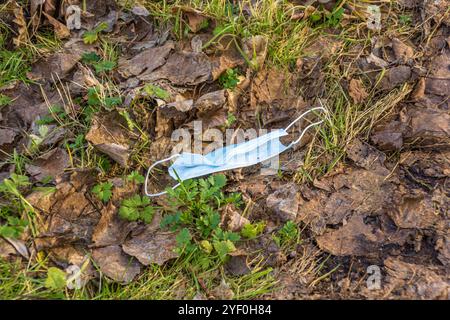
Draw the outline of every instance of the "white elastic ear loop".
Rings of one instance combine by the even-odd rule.
[[[310,109],[302,114],[287,126],[284,130],[287,132],[292,126],[306,115],[311,112],[313,111],[320,110],[324,112],[326,115],[329,111],[323,107],[316,107]],[[289,144],[287,148],[289,148],[301,141],[304,135],[311,127],[315,126],[324,122],[324,120],[320,120],[320,121],[309,124],[306,128],[302,130],[301,135],[294,141]]]
[[[151,194],[148,193],[148,181],[150,172],[155,166],[159,164],[170,160],[176,157],[180,156],[180,154],[175,154],[165,159],[160,160],[151,165],[148,169],[146,174],[144,190],[145,190],[145,194],[150,197],[155,197],[166,194],[168,192],[164,191],[159,193]],[[177,188],[180,184],[181,183],[177,183],[176,185],[171,188],[173,189]]]

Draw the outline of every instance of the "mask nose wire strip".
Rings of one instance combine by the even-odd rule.
[[[148,183],[149,175],[152,169],[157,165],[164,162],[172,160],[172,159],[177,157],[181,155],[179,154],[175,154],[165,159],[160,160],[151,165],[148,169],[146,174],[145,181],[144,190],[146,195],[150,197],[154,197],[166,194],[167,192],[165,191],[158,193],[153,194],[149,194],[148,189]],[[172,189],[173,189],[177,188],[180,184],[181,183],[179,183],[172,187]]]
[[[320,110],[326,114],[329,111],[323,107],[316,107],[310,109],[299,116],[284,129],[287,132],[293,125],[304,117],[304,116],[313,111]],[[320,120],[320,121],[312,123],[302,130],[299,138],[289,144],[287,148],[289,148],[298,143],[303,137],[306,132],[312,127],[322,123],[325,120]]]

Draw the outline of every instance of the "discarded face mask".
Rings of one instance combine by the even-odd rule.
[[[281,137],[289,135],[288,130],[297,122],[310,112],[318,110],[327,113],[326,109],[322,107],[317,107],[309,110],[302,114],[284,129],[278,129],[248,141],[242,143],[230,145],[222,148],[217,149],[205,155],[184,152],[156,162],[148,169],[145,182],[145,192],[147,196],[152,197],[163,195],[166,191],[153,194],[148,193],[148,181],[150,172],[156,165],[177,158],[168,169],[169,174],[172,178],[181,182],[190,179],[218,172],[250,166],[270,159],[290,148],[299,142],[310,128],[324,122],[321,120],[310,124],[301,132],[300,137],[286,146],[279,141]],[[175,189],[181,184],[179,183],[171,188]]]

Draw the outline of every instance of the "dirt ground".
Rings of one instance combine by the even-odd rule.
[[[112,0],[90,1],[52,1],[7,1],[0,5],[1,33],[0,86],[0,298],[13,299],[55,298],[140,299],[449,299],[450,282],[449,185],[450,165],[450,3],[444,0],[355,1],[156,1],[117,3]],[[301,123],[302,128],[319,116],[324,122],[307,133],[299,144],[281,154],[273,174],[263,174],[264,164],[224,172],[227,182],[207,180],[226,195],[241,194],[242,204],[196,206],[198,197],[174,206],[167,197],[147,198],[144,194],[143,176],[150,165],[171,155],[179,140],[173,137],[178,128],[202,137],[204,147],[212,141],[206,132],[238,131],[283,128],[304,111],[321,105],[330,111],[326,115],[314,114]],[[204,237],[198,223],[211,207],[219,213],[221,231],[242,235],[240,240]],[[192,213],[198,210],[200,217],[180,231],[162,228],[170,213]],[[150,190],[160,190],[168,181],[164,171],[150,180]],[[190,244],[206,261],[186,254]],[[228,244],[222,260],[220,251],[215,241]],[[143,211],[129,211],[134,204]],[[180,237],[186,229],[188,240]]]

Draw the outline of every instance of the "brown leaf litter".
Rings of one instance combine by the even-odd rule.
[[[69,166],[69,156],[66,151],[60,148],[56,148],[49,151],[39,157],[33,161],[34,162],[26,166],[26,170],[34,180],[41,181],[49,177],[54,178],[63,173],[65,168]]]
[[[94,249],[92,253],[92,257],[94,261],[104,275],[114,280],[125,284],[129,283],[140,273],[141,269],[141,265],[133,258],[125,254],[122,250],[120,246],[116,245],[99,248]]]
[[[170,53],[174,48],[174,44],[172,41],[168,41],[164,46],[149,48],[134,56],[130,59],[120,58],[119,61],[118,71],[123,77],[127,78],[131,76],[139,76],[141,75],[145,77],[145,74],[149,74],[159,67],[163,65],[166,61]]]
[[[448,275],[442,273],[442,270],[433,266],[417,264],[408,262],[401,258],[389,257],[383,262],[386,268],[387,276],[383,284],[382,290],[371,291],[367,290],[365,294],[370,297],[386,298],[393,294],[409,299],[448,299],[448,295],[450,287],[448,279]]]
[[[86,255],[91,251],[94,262],[106,276],[116,281],[126,283],[130,282],[141,271],[141,263],[145,265],[155,263],[160,265],[179,256],[173,251],[176,246],[175,234],[171,232],[164,232],[159,229],[160,215],[156,215],[152,223],[146,226],[139,226],[134,222],[130,222],[120,219],[115,202],[119,203],[128,191],[128,196],[134,193],[133,188],[129,186],[117,184],[113,189],[113,199],[109,204],[100,209],[96,206],[101,205],[90,198],[88,192],[92,186],[96,176],[90,171],[77,171],[63,177],[61,182],[57,184],[56,192],[42,196],[42,191],[36,191],[27,198],[30,203],[44,215],[45,221],[44,231],[34,240],[38,250],[49,250],[55,260],[61,263],[80,265]],[[9,252],[5,244],[5,256]]]
[[[212,79],[211,70],[211,64],[208,58],[204,53],[184,52],[175,52],[170,55],[165,64],[152,72],[137,76],[142,81],[154,81],[162,79],[168,80],[175,85],[196,85]]]
[[[176,234],[172,232],[166,232],[159,230],[159,223],[156,227],[151,225],[147,226],[140,232],[135,232],[134,236],[123,243],[122,247],[124,252],[136,258],[144,265],[148,265],[155,263],[159,265],[163,265],[167,261],[178,257],[178,254],[173,250],[177,247],[176,238]]]
[[[39,80],[52,81],[52,78],[56,80],[65,78],[74,67],[81,58],[81,55],[76,53],[70,52],[59,52],[61,53],[56,53],[33,64],[31,70],[27,75],[29,79],[38,81]]]

